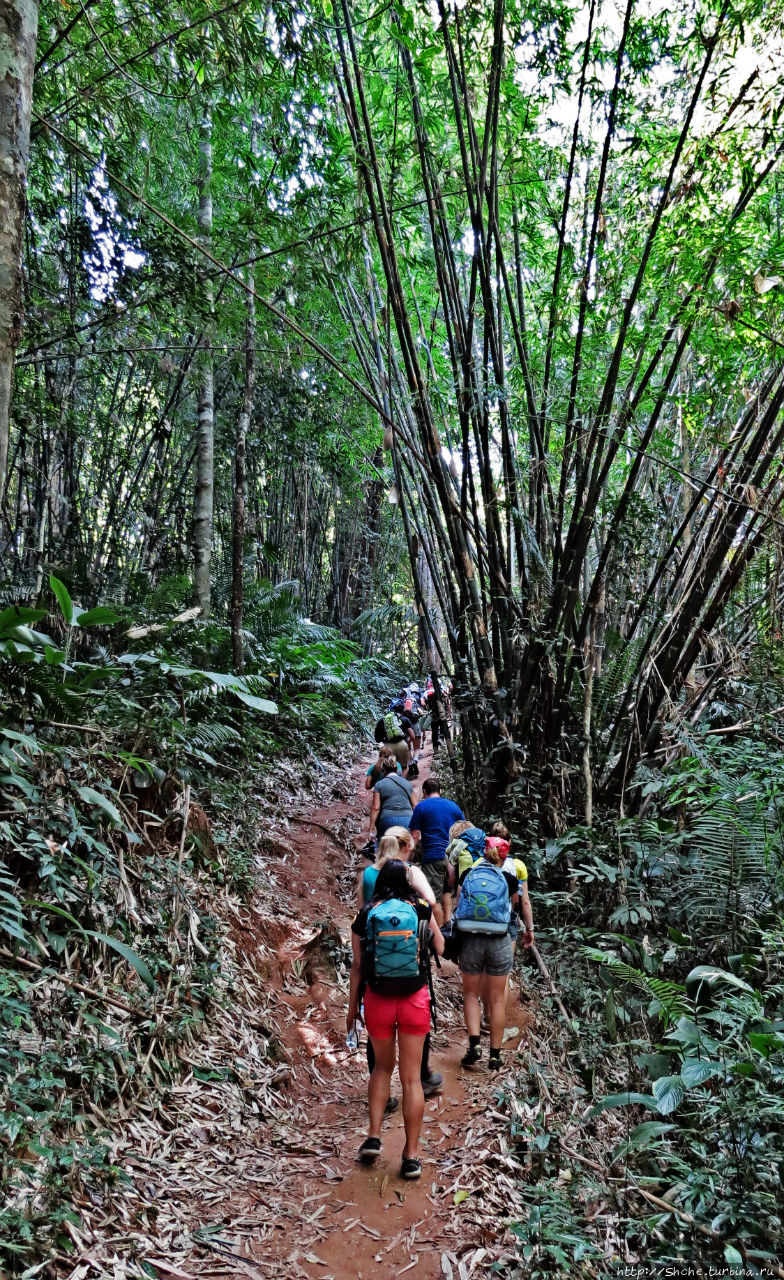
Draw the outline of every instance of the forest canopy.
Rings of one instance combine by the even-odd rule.
[[[312,782],[330,751],[354,756],[395,688],[415,674],[452,694],[443,776],[474,815],[506,821],[524,848],[567,1003],[557,1047],[589,1124],[615,1110],[638,1119],[569,1202],[535,1093],[524,1131],[541,1155],[542,1193],[556,1226],[543,1227],[529,1184],[518,1236],[538,1264],[605,1257],[596,1225],[575,1208],[611,1194],[619,1160],[663,1209],[629,1229],[641,1256],[664,1231],[669,1257],[683,1258],[683,1223],[726,1263],[768,1260],[781,1243],[782,817],[784,542],[784,4],[774,0],[357,0],[253,1],[11,0],[0,6],[0,866],[0,1024],[14,1034],[0,1185],[11,1190],[0,1255],[27,1266],[38,1226],[66,1221],[65,1133],[82,1088],[107,1109],[124,1094],[141,1060],[158,1082],[175,1078],[178,1049],[225,996],[213,887],[249,896],[273,845],[258,833],[288,762]],[[133,1021],[109,1070],[97,1030],[88,1046],[96,1074],[75,1083],[67,1057],[77,961],[122,1010],[121,974],[134,983]],[[41,1013],[31,991],[41,971],[58,981],[50,1078],[67,1080],[71,1111],[31,1107],[39,1078],[22,1041]],[[217,836],[188,833],[190,805],[216,816]],[[88,1176],[109,1177],[97,1145]]]
[[[52,567],[86,600],[211,608],[233,618],[237,666],[244,582],[297,580],[308,614],[361,633],[418,615],[422,660],[450,669],[472,740],[501,785],[536,773],[547,812],[565,766],[574,805],[586,788],[617,796],[697,670],[717,680],[730,651],[778,630],[780,466],[782,437],[780,116],[784,57],[777,6],[618,4],[323,5],[255,9],[244,1],[214,8],[86,5],[83,17],[41,7],[31,118],[23,309],[3,492],[5,576],[37,598]]]

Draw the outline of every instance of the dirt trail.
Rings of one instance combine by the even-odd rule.
[[[532,1015],[522,1004],[517,979],[513,979],[505,1024],[521,1031],[504,1045],[505,1070],[491,1077],[484,1066],[469,1073],[458,1065],[466,1043],[461,1017],[459,972],[449,963],[435,976],[440,1028],[433,1038],[432,1068],[444,1075],[441,1095],[427,1101],[421,1146],[423,1177],[418,1183],[403,1182],[398,1173],[404,1137],[400,1112],[384,1121],[383,1154],[372,1169],[356,1163],[356,1152],[367,1130],[365,1042],[355,1055],[345,1049],[347,995],[345,943],[349,940],[357,874],[366,863],[353,851],[365,837],[370,798],[362,786],[367,762],[359,762],[344,788],[334,788],[331,802],[308,813],[292,814],[276,876],[287,897],[280,913],[290,916],[287,924],[254,914],[236,941],[248,964],[257,965],[270,989],[274,1050],[281,1060],[280,1081],[288,1088],[286,1114],[239,1142],[227,1161],[224,1195],[210,1195],[209,1216],[225,1224],[213,1253],[221,1255],[219,1269],[204,1269],[204,1256],[189,1259],[188,1272],[201,1275],[274,1275],[341,1279],[408,1275],[423,1279],[484,1273],[499,1256],[511,1260],[514,1242],[506,1229],[504,1208],[519,1162],[506,1141],[507,1117],[498,1110],[509,1071],[526,1067]],[[430,769],[426,754],[416,795]],[[401,1096],[396,1073],[392,1093]]]

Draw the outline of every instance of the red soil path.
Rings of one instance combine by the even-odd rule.
[[[365,1045],[353,1056],[345,1048],[346,992],[322,946],[302,945],[308,935],[289,923],[258,919],[258,937],[268,948],[275,937],[278,972],[267,971],[283,1053],[291,1068],[291,1116],[274,1171],[257,1179],[260,1187],[237,1186],[231,1199],[231,1214],[242,1212],[245,1233],[258,1215],[258,1235],[251,1229],[243,1258],[236,1257],[236,1274],[345,1280],[371,1276],[381,1280],[408,1273],[417,1280],[446,1276],[482,1275],[500,1253],[512,1254],[513,1242],[502,1219],[480,1212],[481,1189],[474,1174],[466,1181],[462,1151],[471,1126],[485,1127],[507,1072],[491,1076],[484,1065],[469,1073],[458,1064],[467,1042],[460,1015],[460,973],[447,962],[435,979],[441,1014],[431,1067],[443,1074],[443,1093],[427,1101],[420,1152],[423,1163],[423,1179],[411,1184],[398,1176],[404,1137],[400,1112],[385,1121],[382,1155],[372,1169],[356,1163],[356,1152],[367,1130]],[[341,833],[357,848],[365,839],[370,798],[362,786],[367,761],[354,766],[344,792],[324,807],[291,816],[285,866],[276,873],[291,897],[286,905],[304,926],[326,917],[348,941],[358,870],[367,864],[326,832]],[[513,978],[505,1025],[521,1031],[504,1046],[505,1068],[525,1064],[532,1016],[521,1004],[520,989]],[[256,941],[251,930],[237,936],[237,944],[251,962]],[[501,1135],[498,1160],[513,1167]],[[417,789],[429,772],[430,759],[425,756]],[[470,1245],[475,1250],[468,1267],[460,1260]],[[489,1122],[503,1136],[504,1116]],[[469,1197],[454,1195],[458,1184],[469,1192]],[[392,1093],[401,1096],[395,1074]]]

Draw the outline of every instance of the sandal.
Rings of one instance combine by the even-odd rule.
[[[372,1164],[381,1152],[381,1139],[374,1137],[368,1137],[362,1144],[358,1153],[358,1159],[363,1162]]]
[[[400,1170],[401,1176],[405,1179],[416,1179],[420,1177],[422,1172],[421,1163],[418,1158],[411,1158],[403,1157]]]

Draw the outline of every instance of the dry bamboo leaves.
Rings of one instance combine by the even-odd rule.
[[[271,815],[266,834],[276,829],[293,852],[264,859],[263,891],[251,906],[225,892],[212,912],[223,920],[223,1002],[216,1004],[204,1034],[178,1045],[180,1076],[162,1095],[136,1095],[122,1116],[104,1117],[111,1134],[111,1158],[128,1178],[106,1199],[84,1205],[71,1259],[61,1258],[59,1275],[76,1280],[105,1276],[141,1280],[151,1265],[160,1277],[260,1276],[282,1269],[287,1276],[346,1276],[330,1259],[333,1238],[351,1242],[352,1257],[384,1258],[383,1276],[414,1273],[421,1260],[445,1258],[455,1279],[485,1273],[494,1263],[514,1257],[514,1241],[506,1226],[519,1180],[529,1176],[530,1157],[507,1140],[511,1120],[523,1125],[533,1110],[506,1089],[499,1104],[483,1075],[465,1081],[466,1101],[447,1096],[428,1103],[422,1153],[428,1181],[421,1188],[400,1187],[392,1170],[377,1177],[369,1204],[356,1202],[355,1142],[364,1125],[365,1062],[344,1052],[341,1028],[347,975],[339,954],[344,943],[333,926],[326,930],[302,919],[297,893],[303,857],[339,858],[338,841],[326,841],[317,824],[330,825],[350,849],[353,817],[333,796],[337,775],[331,772],[318,784],[323,807],[294,829],[281,815]],[[462,1035],[459,979],[445,974],[439,978],[439,1025],[434,1052],[453,1052]],[[352,861],[344,856],[340,891],[349,901],[357,872]],[[561,1070],[547,1044],[557,1035],[545,1022],[541,1050],[548,1072]],[[348,913],[333,900],[328,907],[346,931]],[[536,1115],[552,1104],[538,1100]],[[571,1099],[572,1081],[560,1092]]]

